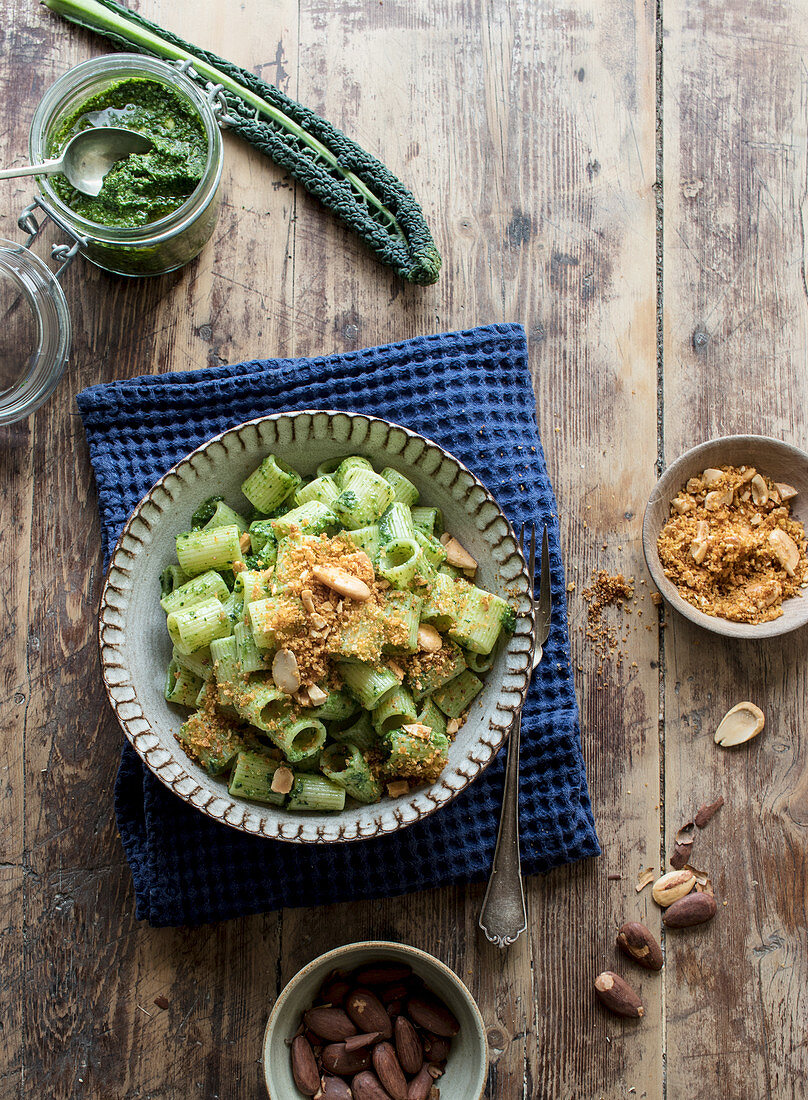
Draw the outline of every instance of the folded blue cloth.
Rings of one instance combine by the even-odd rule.
[[[212,435],[262,414],[307,408],[344,409],[385,417],[435,440],[469,466],[489,488],[516,528],[525,519],[548,525],[554,610],[552,628],[523,713],[521,770],[522,867],[528,875],[599,853],[582,758],[569,649],[564,582],[555,502],[537,430],[524,330],[516,324],[500,324],[320,358],[261,360],[191,372],[153,376],[91,387],[78,396],[97,484],[105,561],[134,505],[171,466]],[[492,861],[502,789],[504,748],[488,770],[448,805],[418,824],[381,838],[324,847],[303,846],[245,836],[189,807],[151,776],[127,742],[123,750],[114,799],[118,825],[136,888],[136,917],[157,925],[195,925],[260,911],[400,894],[430,887],[486,880]]]

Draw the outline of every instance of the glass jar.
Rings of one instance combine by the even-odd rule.
[[[71,339],[71,321],[65,297],[57,280],[45,263],[26,246],[0,239],[0,300],[3,312],[3,323],[0,327],[0,425],[13,423],[28,416],[47,400],[61,377],[68,357]]]
[[[37,177],[41,193],[39,204],[80,243],[78,251],[97,266],[114,273],[131,276],[163,274],[181,267],[199,253],[212,234],[218,216],[223,157],[223,141],[212,101],[178,68],[160,60],[133,54],[114,54],[91,59],[69,70],[49,88],[37,108],[30,128],[29,149],[31,163],[44,162],[51,154],[51,146],[64,122],[90,98],[126,78],[143,77],[159,82],[185,98],[200,117],[206,131],[208,154],[204,175],[197,188],[181,206],[158,220],[133,228],[112,227],[90,221],[74,211],[59,198],[48,177]]]

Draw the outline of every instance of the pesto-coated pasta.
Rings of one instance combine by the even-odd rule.
[[[379,564],[379,572],[394,588],[405,589],[411,586],[415,579],[420,551],[418,544],[414,538],[394,538],[382,546]]]
[[[302,477],[274,455],[269,455],[261,464],[242,484],[241,489],[243,494],[258,511],[269,513],[279,507],[302,483]]]
[[[209,570],[231,569],[233,562],[240,559],[241,552],[240,541],[240,533],[236,524],[207,530],[197,529],[177,535],[176,547],[179,564],[189,577],[194,577]]]
[[[329,745],[320,755],[320,766],[324,775],[333,782],[345,789],[347,793],[362,803],[371,803],[379,800],[381,792],[379,782],[374,778],[361,750],[356,746],[348,742]]]
[[[279,766],[279,762],[266,755],[252,752],[239,752],[231,775],[228,791],[233,796],[280,806],[286,801],[285,795],[272,790],[273,778]]]
[[[319,534],[337,526],[338,522],[334,512],[325,504],[317,500],[309,500],[281,516],[270,521],[278,539],[289,536],[295,529],[310,535]]]
[[[466,670],[432,693],[432,699],[443,712],[451,718],[459,718],[483,687],[482,681],[471,671]]]
[[[237,648],[238,660],[240,672],[244,675],[267,670],[266,651],[262,652],[257,647],[251,630],[243,620],[234,624],[233,633]]]
[[[295,776],[293,788],[289,795],[288,806],[289,810],[298,810],[338,812],[344,809],[346,792],[344,788],[339,786],[323,775],[311,774],[299,774]]]
[[[303,485],[295,492],[294,500],[296,505],[300,506],[311,501],[317,501],[329,507],[339,495],[339,488],[334,480],[330,475],[326,474]]]
[[[474,652],[482,654],[490,653],[500,635],[504,625],[512,620],[513,612],[509,604],[502,598],[473,586],[469,586],[459,601],[457,621],[449,630],[450,636],[465,648]]]
[[[370,525],[347,532],[349,538],[358,548],[364,550],[375,567],[377,567],[381,550],[381,533],[378,525]]]
[[[394,493],[392,486],[383,478],[371,469],[359,467],[350,471],[340,494],[333,503],[332,508],[342,526],[350,530],[366,526],[375,522],[392,502]]]
[[[398,471],[390,467],[385,467],[381,472],[382,477],[389,481],[394,491],[394,502],[400,502],[409,507],[415,505],[419,498],[419,492],[417,488],[411,481]]]
[[[377,668],[362,662],[341,661],[337,666],[348,690],[366,710],[371,710],[378,706],[384,696],[398,687],[399,681],[394,672],[384,666]]]
[[[394,501],[385,511],[380,518],[378,525],[383,547],[397,539],[411,540],[415,537],[415,531],[410,510],[406,504]]]
[[[440,509],[432,507],[413,507],[411,511],[414,525],[416,528],[426,534],[433,536],[439,536],[443,531],[443,522],[442,513]]]
[[[372,713],[372,723],[379,734],[384,735],[390,730],[416,720],[416,705],[412,693],[405,687],[399,686],[385,696]]]
[[[172,658],[167,670],[164,694],[167,701],[186,706],[194,706],[200,690],[203,686],[203,680],[193,672],[179,664],[176,660]]]
[[[163,569],[159,596],[174,649],[166,675],[165,696],[170,703],[195,709],[176,736],[187,753],[212,775],[228,775],[230,795],[293,811],[340,812],[348,797],[359,803],[376,802],[385,791],[436,780],[449,759],[450,743],[483,685],[478,675],[492,667],[494,649],[501,634],[513,629],[515,615],[506,600],[473,584],[474,575],[447,565],[441,510],[419,502],[419,489],[404,473],[389,466],[378,473],[364,455],[334,456],[307,479],[276,455],[268,455],[241,485],[248,504],[210,496],[190,518],[190,529],[177,536],[177,562]]]
[[[226,636],[232,631],[226,610],[217,597],[210,597],[190,607],[171,612],[167,617],[167,628],[174,646],[182,653],[190,654],[209,645],[214,639]]]
[[[208,530],[213,528],[234,525],[238,528],[240,534],[247,532],[247,524],[245,519],[221,500],[216,503],[216,506],[210,519],[204,524],[202,529]]]
[[[230,596],[230,592],[225,582],[220,574],[212,569],[189,580],[159,600],[166,614],[190,607],[212,597],[216,597],[223,604]]]

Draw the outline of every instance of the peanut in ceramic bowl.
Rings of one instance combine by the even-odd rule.
[[[296,842],[328,843],[358,840],[398,830],[422,818],[449,802],[484,770],[501,746],[527,690],[533,623],[526,566],[512,528],[489,492],[464,465],[435,443],[407,429],[381,419],[353,413],[311,410],[271,415],[241,424],[211,439],[170,470],[141,501],[126,524],[112,557],[101,601],[99,632],[103,675],[110,702],[128,739],[153,774],[179,797],[213,819],[248,834]],[[296,812],[232,798],[225,780],[209,776],[185,754],[175,739],[186,713],[166,702],[162,689],[172,648],[159,602],[159,574],[175,557],[175,536],[187,528],[191,514],[210,494],[221,494],[232,503],[239,502],[241,481],[270,453],[275,453],[308,476],[324,461],[349,454],[364,454],[378,469],[393,465],[417,485],[423,502],[442,508],[446,526],[479,561],[478,584],[516,603],[517,629],[500,649],[470,716],[451,745],[448,765],[436,783],[369,806],[352,804],[339,813]]]
[[[292,1077],[290,1049],[287,1044],[298,1028],[303,1011],[309,1008],[326,977],[335,970],[348,972],[364,964],[381,960],[407,963],[428,988],[445,1003],[460,1024],[460,1032],[453,1040],[445,1072],[436,1082],[442,1100],[481,1100],[486,1085],[488,1058],[484,1024],[479,1010],[469,990],[456,974],[434,956],[408,945],[382,941],[366,941],[340,947],[321,955],[298,972],[284,988],[273,1008],[266,1027],[262,1055],[266,1085],[270,1100],[303,1100]]]
[[[773,620],[757,624],[741,623],[706,614],[681,597],[674,584],[666,577],[659,558],[657,546],[658,537],[670,514],[670,502],[685,485],[689,478],[700,475],[705,469],[724,466],[752,466],[773,480],[790,484],[797,490],[797,496],[791,501],[792,515],[808,528],[808,454],[793,446],[767,436],[737,435],[710,440],[688,451],[667,468],[657,483],[646,507],[643,523],[643,548],[647,565],[656,586],[667,603],[690,621],[714,633],[728,637],[759,640],[788,633],[808,624],[808,590],[804,598],[794,597],[783,602],[783,615]]]

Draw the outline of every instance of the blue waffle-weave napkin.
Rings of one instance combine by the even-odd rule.
[[[308,408],[343,409],[385,417],[433,439],[467,464],[488,487],[515,526],[531,518],[549,529],[554,612],[552,628],[523,713],[521,772],[522,869],[528,875],[599,853],[581,753],[578,714],[571,673],[564,583],[555,501],[538,436],[524,330],[517,324],[500,324],[319,358],[258,360],[199,371],[152,376],[91,387],[78,396],[97,484],[105,562],[135,504],[171,466],[213,435],[262,414]],[[400,894],[430,887],[486,880],[492,861],[501,795],[505,751],[467,790],[430,817],[393,835],[353,843],[315,848],[245,836],[186,805],[149,774],[127,742],[124,747],[116,786],[115,807],[121,838],[135,880],[136,916],[158,926],[200,924],[260,911]]]

